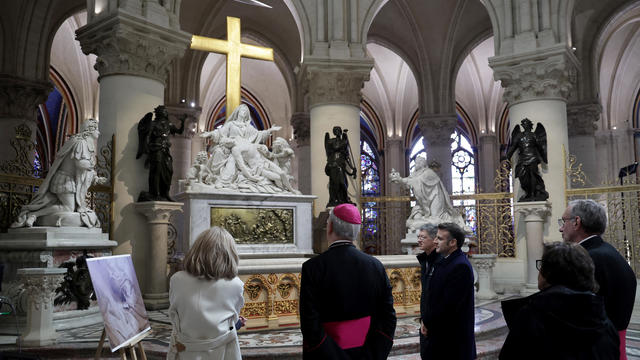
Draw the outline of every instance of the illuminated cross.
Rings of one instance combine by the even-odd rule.
[[[227,40],[216,39],[193,35],[191,42],[191,49],[226,54],[227,58],[226,87],[226,113],[228,118],[235,108],[240,105],[241,97],[241,57],[247,57],[256,59],[273,61],[273,49],[241,43],[241,30],[239,18],[231,17],[227,17]]]

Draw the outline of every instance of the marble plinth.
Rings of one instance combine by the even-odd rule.
[[[4,264],[4,270],[0,295],[8,297],[17,308],[19,328],[24,328],[27,324],[26,316],[29,305],[23,282],[18,275],[18,269],[26,268],[58,269],[60,265],[68,261],[74,261],[86,250],[88,255],[96,257],[112,255],[111,249],[118,244],[108,239],[108,234],[103,234],[99,228],[74,227],[34,227],[9,229],[7,233],[0,234],[0,263]],[[102,321],[96,304],[93,301],[89,310],[76,310],[76,303],[53,306],[53,327],[57,330],[98,323]],[[15,321],[0,321],[0,332],[7,333],[15,333]]]
[[[409,230],[401,241],[401,248],[402,254],[415,255],[421,252],[417,247],[418,246],[417,241],[418,232]]]
[[[525,222],[526,250],[527,257],[526,276],[526,288],[531,289],[536,289],[538,281],[538,271],[535,264],[537,259],[541,259],[544,245],[544,227],[549,218],[552,213],[552,204],[548,201],[538,201],[534,202],[519,202],[514,204],[514,209],[519,217],[519,221]]]
[[[143,290],[143,297],[146,308],[152,310],[161,309],[165,309],[169,307],[169,300],[167,274],[168,225],[172,214],[173,213],[182,211],[183,203],[160,201],[148,201],[144,202],[133,203],[136,210],[144,215],[147,220],[147,224],[149,231],[147,241],[150,256],[144,261],[148,276],[147,282]]]
[[[176,224],[182,224],[183,228],[178,230],[178,234],[181,234],[181,250],[185,253],[200,233],[211,226],[211,214],[212,208],[276,209],[291,209],[293,213],[293,242],[278,244],[265,242],[257,244],[236,244],[239,254],[265,254],[265,256],[282,253],[299,254],[312,254],[312,207],[315,196],[283,194],[267,194],[219,192],[210,192],[206,193],[189,190],[176,195],[175,199],[184,203],[182,215],[177,215]]]
[[[473,254],[470,259],[472,264],[478,275],[478,282],[479,288],[476,294],[477,299],[494,299],[498,297],[494,290],[493,279],[493,270],[495,266],[497,255],[495,254]]]

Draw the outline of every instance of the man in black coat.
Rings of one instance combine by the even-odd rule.
[[[424,318],[427,312],[428,292],[430,278],[434,269],[434,264],[443,257],[435,251],[436,246],[435,241],[437,235],[438,227],[433,224],[424,224],[419,228],[418,237],[418,249],[424,251],[416,256],[421,266],[421,290],[420,311],[421,315],[420,320],[421,327],[420,332],[420,353],[422,359],[427,359],[426,350],[426,329],[424,325]]]
[[[605,308],[607,315],[618,331],[620,339],[621,359],[626,359],[626,329],[630,320],[634,305],[637,281],[634,272],[621,254],[611,245],[603,240],[600,235],[605,232],[607,221],[605,208],[592,200],[575,200],[570,202],[559,221],[560,229],[564,241],[582,245],[588,252],[595,265],[595,278],[600,288],[597,294],[604,298]]]
[[[436,240],[436,250],[443,258],[436,262],[428,286],[428,298],[426,312],[423,317],[424,329],[426,340],[425,358],[430,359],[471,360],[476,358],[476,351],[474,331],[474,292],[472,268],[465,254],[460,249],[465,241],[465,233],[459,226],[453,223],[443,223],[438,225],[438,230]]]
[[[353,204],[341,204],[331,210],[327,224],[327,237],[329,248],[324,253],[305,262],[302,267],[300,295],[300,316],[304,359],[386,359],[392,347],[396,321],[395,311],[393,305],[392,288],[383,266],[379,260],[356,249],[353,243],[359,233],[361,221],[359,210]]]

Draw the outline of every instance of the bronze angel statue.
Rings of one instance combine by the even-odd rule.
[[[347,129],[343,129],[338,126],[334,126],[333,131],[335,138],[330,138],[329,132],[325,134],[325,149],[327,157],[327,162],[325,168],[325,172],[329,179],[329,194],[330,198],[327,207],[335,206],[344,203],[353,203],[348,195],[348,188],[347,175],[355,179],[357,174],[350,148],[349,141],[347,135]]]
[[[533,127],[532,123],[527,117],[520,121],[524,131],[521,131],[520,125],[516,125],[511,134],[510,142],[507,150],[506,159],[510,159],[517,150],[518,152],[518,161],[515,167],[515,176],[519,179],[521,187],[525,193],[518,200],[522,202],[541,201],[548,199],[549,195],[545,188],[543,180],[540,174],[539,167],[539,163],[547,163],[547,141],[546,131],[544,127],[541,123],[537,123],[535,131],[532,131]]]
[[[155,108],[155,120],[152,120],[154,114],[150,112],[145,115],[138,124],[138,128],[139,144],[136,159],[140,158],[144,154],[148,155],[145,161],[145,168],[149,168],[149,191],[142,191],[139,196],[138,201],[174,201],[169,195],[170,188],[173,172],[169,136],[171,134],[182,134],[184,127],[186,116],[181,118],[181,125],[179,129],[169,121],[167,109],[162,105]]]

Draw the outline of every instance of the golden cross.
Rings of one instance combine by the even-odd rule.
[[[191,49],[226,54],[227,58],[226,87],[226,114],[228,118],[235,108],[240,105],[241,97],[241,57],[247,57],[256,59],[273,61],[273,49],[241,43],[241,30],[239,18],[231,17],[227,17],[227,41],[223,40],[193,35],[191,42]]]

